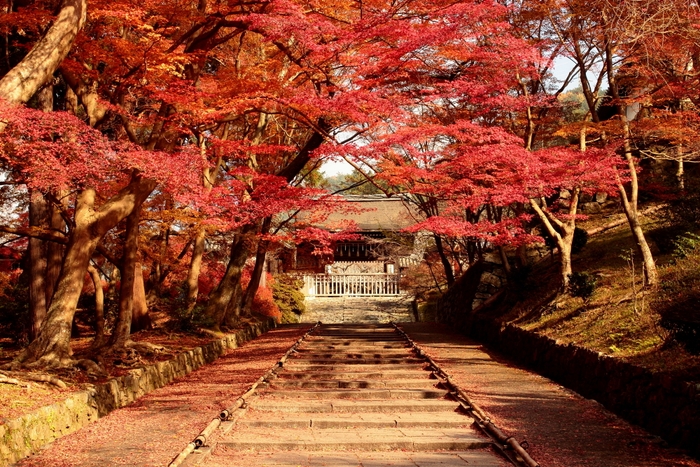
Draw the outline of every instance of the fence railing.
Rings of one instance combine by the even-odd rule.
[[[391,296],[400,295],[399,282],[399,274],[367,273],[365,274],[317,274],[304,276],[305,292],[307,296]]]

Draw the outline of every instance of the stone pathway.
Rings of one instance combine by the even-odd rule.
[[[260,396],[252,400],[244,415],[231,427],[230,432],[220,436],[212,455],[202,464],[211,467],[274,466],[278,467],[343,466],[368,467],[391,466],[403,467],[464,466],[494,467],[507,465],[491,451],[491,441],[472,427],[473,419],[458,412],[459,403],[449,400],[446,390],[437,387],[437,383],[424,368],[425,362],[413,354],[404,339],[389,325],[323,325],[299,348],[296,357],[287,361],[279,375]]]

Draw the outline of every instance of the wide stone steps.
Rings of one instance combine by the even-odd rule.
[[[304,380],[275,380],[268,386],[272,389],[277,389],[288,390],[293,388],[306,389],[316,389],[321,388],[336,389],[347,389],[351,388],[356,389],[400,388],[421,389],[436,388],[436,380],[416,379],[369,379],[371,378],[349,380],[345,379],[329,380],[322,379]]]
[[[473,427],[474,420],[460,412],[459,406],[428,369],[427,362],[413,353],[405,340],[390,325],[323,325],[305,341],[273,379],[268,382],[260,395],[251,400],[245,413],[228,433],[219,439],[208,466],[282,466],[309,467],[322,465],[368,467],[410,466],[415,467],[453,466],[492,467],[504,465],[490,450],[492,442]]]
[[[389,413],[412,412],[435,412],[456,411],[456,403],[446,400],[398,400],[394,399],[386,400],[364,400],[360,401],[354,400],[312,401],[305,400],[302,404],[299,400],[291,399],[266,398],[260,403],[255,405],[256,410],[270,412],[322,413]]]
[[[372,428],[452,428],[467,427],[473,423],[473,419],[458,413],[434,413],[427,417],[421,413],[336,413],[331,416],[322,414],[294,413],[279,413],[273,418],[269,417],[269,413],[250,410],[245,418],[241,419],[238,423],[239,427],[257,428],[265,427],[276,428],[314,428],[318,429]]]
[[[274,390],[274,397],[277,399],[308,399],[312,400],[339,399],[381,400],[410,399],[441,399],[446,397],[448,393],[446,390],[434,389],[366,389],[352,388],[350,389],[328,389],[310,390],[306,389],[292,390]]]
[[[257,428],[247,428],[234,437],[219,441],[222,446],[240,450],[278,451],[287,450],[337,451],[356,450],[370,451],[401,450],[429,451],[442,450],[464,450],[488,447],[490,443],[482,437],[463,429],[439,428],[429,429],[396,427],[387,430],[377,429],[304,429],[275,429],[274,437],[270,437],[268,430]]]

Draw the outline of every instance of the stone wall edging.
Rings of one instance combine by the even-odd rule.
[[[696,456],[700,456],[700,384],[653,373],[645,368],[572,344],[562,344],[548,337],[523,329],[511,324],[506,325],[487,319],[473,319],[465,329],[470,336],[489,345],[512,359],[565,386],[576,391],[583,396],[597,401],[616,414],[675,445],[688,450]]]
[[[269,319],[263,322],[249,326],[234,333],[183,353],[171,360],[160,362],[130,371],[127,375],[115,378],[93,388],[75,393],[64,400],[13,419],[0,426],[0,467],[9,465],[36,452],[44,445],[79,429],[116,409],[126,406],[145,394],[167,385],[176,379],[185,376],[200,367],[213,361],[230,349],[235,349],[241,344],[261,335],[275,326],[274,320]]]

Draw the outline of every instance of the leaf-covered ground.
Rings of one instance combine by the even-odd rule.
[[[661,447],[659,439],[628,423],[608,411],[594,401],[585,399],[545,378],[513,366],[496,355],[487,353],[478,343],[453,333],[442,325],[409,323],[401,325],[411,336],[453,379],[491,418],[505,433],[529,444],[528,453],[544,467],[700,467],[699,463],[672,450]]]
[[[144,467],[167,465],[222,409],[230,406],[249,386],[278,361],[287,349],[308,329],[309,325],[296,325],[275,329],[229,352],[211,364],[205,366],[170,385],[147,394],[129,406],[116,411],[75,433],[59,439],[44,449],[39,454],[25,459],[17,464],[24,467],[33,466],[50,467],[123,465]]]

